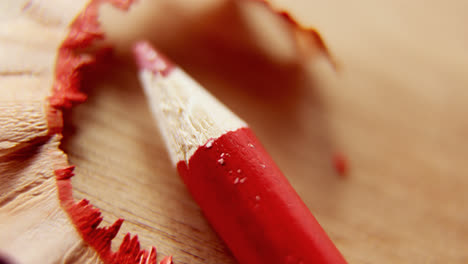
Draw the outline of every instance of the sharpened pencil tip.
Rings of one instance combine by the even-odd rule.
[[[151,71],[155,74],[160,74],[163,76],[167,76],[171,71],[174,67],[173,63],[163,55],[155,49],[152,46],[149,42],[145,41],[139,41],[134,45],[133,50],[136,62],[138,66],[141,70],[145,69]]]

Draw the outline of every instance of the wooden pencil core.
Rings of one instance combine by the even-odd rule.
[[[201,146],[206,144],[211,139],[216,139],[227,132],[236,130],[242,127],[247,127],[246,123],[234,114],[214,97],[208,93],[196,82],[192,79],[184,72],[180,68],[176,67],[167,74],[155,74],[153,67],[144,67],[147,65],[152,65],[146,60],[147,51],[135,48],[135,52],[139,62],[139,66],[144,66],[140,74],[140,79],[142,83],[154,116],[155,115],[158,125],[167,145],[171,159],[174,165],[181,160],[188,162],[193,153]],[[154,51],[157,55],[150,58],[163,58]],[[153,59],[152,63],[156,63]]]

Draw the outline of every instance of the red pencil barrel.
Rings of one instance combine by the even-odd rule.
[[[329,263],[338,264],[346,262],[332,242],[262,146],[251,130],[247,128],[242,128],[233,132],[229,132],[199,148],[190,159],[188,164],[184,161],[180,161],[177,165],[178,170],[193,197],[197,201],[208,220],[229,247],[240,264],[310,264]]]

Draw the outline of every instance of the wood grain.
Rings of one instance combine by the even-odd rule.
[[[198,32],[181,37],[147,21],[136,25],[148,25],[153,34],[148,36],[177,62],[250,124],[311,210],[350,263],[468,263],[468,169],[466,165],[468,154],[467,132],[468,94],[468,33],[466,12],[468,5],[466,1],[363,1],[302,1],[276,1],[277,5],[287,7],[305,23],[319,28],[340,66],[336,74],[327,62],[319,59],[300,64],[272,63],[267,55],[260,55],[241,49],[200,41],[208,36],[201,25],[191,26],[178,21],[174,29],[181,34],[197,28]],[[155,243],[162,254],[173,254],[176,263],[235,263],[228,250],[212,230],[191,198],[172,166],[148,109],[134,69],[124,56],[106,69],[88,78],[85,83],[90,95],[89,101],[69,113],[69,121],[62,146],[77,169],[73,181],[76,198],[86,198],[101,209],[108,224],[120,216],[126,219],[122,229],[139,235],[144,247]],[[332,168],[332,156],[337,151],[345,153],[350,161],[349,178],[341,179]],[[130,37],[111,33],[109,38],[121,41],[123,50]],[[205,17],[204,22],[222,21],[222,15]],[[190,42],[173,42],[186,37]],[[141,32],[134,36],[144,36],[149,32]]]

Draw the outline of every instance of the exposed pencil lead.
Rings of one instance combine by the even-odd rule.
[[[160,74],[163,76],[167,76],[174,67],[174,64],[162,54],[155,49],[146,41],[142,41],[136,43],[133,48],[133,50],[136,60],[137,64],[140,69],[144,69],[149,70],[155,74]]]
[[[138,42],[133,49],[140,72],[140,79],[159,128],[169,151],[172,162],[176,165],[178,161],[183,160],[187,162],[199,146],[207,144],[207,148],[211,147],[210,139],[215,139],[227,132],[248,126],[244,122],[204,89],[181,69],[156,50],[147,42]]]

